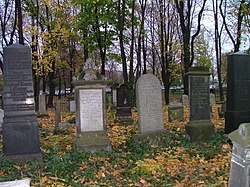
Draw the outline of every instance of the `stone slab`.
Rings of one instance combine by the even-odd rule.
[[[101,89],[81,89],[80,91],[79,89],[80,107],[80,114],[81,128],[81,132],[94,131],[100,131],[104,130],[103,123],[104,125],[103,116],[103,90]]]
[[[99,150],[101,150],[112,151],[112,147],[111,142],[108,137],[105,131],[96,131],[94,132],[90,132],[80,133],[77,138],[74,144],[75,149],[78,150],[84,149],[85,150],[93,153]]]
[[[30,187],[30,179],[24,179],[22,180],[8,181],[4,182],[0,182],[0,187]]]
[[[214,124],[209,120],[199,120],[194,121],[189,121],[186,126],[186,133],[187,137],[191,142],[196,143],[208,141],[212,140],[214,135]]]
[[[139,133],[142,134],[158,131],[164,131],[163,117],[162,104],[162,94],[161,85],[159,79],[155,76],[151,74],[146,74],[141,76],[138,80],[136,84],[136,95],[137,105],[138,115],[139,129]]]

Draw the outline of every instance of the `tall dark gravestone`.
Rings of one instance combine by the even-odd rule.
[[[241,123],[246,123],[250,122],[250,55],[242,53],[235,53],[228,56],[227,71],[227,99],[225,117],[225,133],[227,134],[237,129]]]
[[[4,91],[3,95],[4,111],[3,128],[2,126],[3,136],[3,149],[4,155],[14,160],[19,161],[25,161],[37,159],[42,160],[42,155],[40,150],[39,135],[39,131],[38,124],[35,112],[34,96],[32,75],[31,56],[30,48],[19,44],[14,44],[3,49],[4,55]]]
[[[127,84],[121,84],[117,89],[117,102],[116,117],[116,121],[123,124],[128,124],[133,122],[132,118],[131,107],[131,103],[130,92],[129,88]]]
[[[194,142],[207,141],[212,139],[214,132],[214,126],[210,119],[210,99],[209,82],[209,78],[210,74],[208,68],[202,67],[191,67],[188,73],[187,73],[189,80],[189,102],[190,110],[189,121],[187,125],[186,126],[186,133],[188,138],[192,142]]]

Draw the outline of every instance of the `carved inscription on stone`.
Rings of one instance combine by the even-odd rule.
[[[104,130],[103,127],[104,122],[103,119],[103,98],[102,89],[81,89],[83,90],[79,90],[80,106],[80,116],[81,130],[82,132],[91,131],[100,131]]]
[[[15,54],[9,55],[7,55],[5,59],[8,63],[5,64],[5,72],[4,83],[5,81],[4,90],[4,102],[5,110],[7,113],[13,111],[20,111],[17,113],[21,114],[23,112],[27,111],[34,110],[34,100],[33,83],[32,85],[33,78],[32,80],[31,63],[30,64],[31,57],[29,51],[29,50],[22,50],[18,51],[15,51]]]
[[[203,83],[207,81],[207,78],[206,77],[202,78],[194,78],[194,81],[192,83],[192,89],[191,89],[193,101],[192,99],[192,106],[195,107],[200,108],[207,107],[210,103],[209,104],[208,91],[208,87],[207,89],[208,84],[205,84]]]

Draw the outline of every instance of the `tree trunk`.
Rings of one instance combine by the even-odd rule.
[[[121,0],[118,0],[118,32],[120,47],[121,57],[122,61],[123,75],[124,83],[127,84],[128,82],[128,77],[127,68],[126,57],[124,45],[124,37],[123,33],[124,29],[125,15],[125,4],[126,6],[125,0]],[[122,5],[121,2],[121,1],[122,1]]]
[[[53,106],[53,98],[55,94],[55,81],[54,83],[55,79],[55,62],[53,59],[52,64],[52,72],[49,72],[48,77],[48,79],[49,93],[47,107],[50,108],[54,107]]]
[[[130,85],[133,85],[134,83],[134,75],[133,62],[134,54],[133,56],[134,52],[134,26],[135,28],[134,24],[135,18],[134,12],[135,10],[135,0],[133,0],[132,5],[132,12],[131,23],[132,21],[131,26],[131,38],[130,53],[130,60],[129,75],[129,81]]]
[[[18,17],[18,28],[19,44],[25,45],[24,44],[23,31],[22,24],[23,26],[22,15],[22,11],[21,0],[15,0],[15,4]]]

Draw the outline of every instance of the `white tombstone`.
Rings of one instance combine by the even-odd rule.
[[[163,118],[162,103],[162,97],[161,86],[160,82],[158,78],[152,74],[145,74],[140,77],[137,82],[136,87],[136,93],[138,113],[139,129],[139,133],[144,134],[152,133],[157,132],[163,132],[164,130]]]
[[[23,180],[8,181],[6,182],[0,182],[0,187],[30,187],[30,179],[25,179]]]

